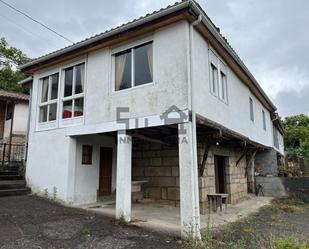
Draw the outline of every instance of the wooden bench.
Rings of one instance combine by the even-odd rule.
[[[208,200],[209,209],[212,202],[213,206],[213,211],[216,212],[219,204],[220,210],[221,213],[222,211],[222,204],[224,200],[225,206],[225,210],[227,210],[227,200],[229,195],[227,194],[223,194],[217,193],[215,194],[207,194]]]

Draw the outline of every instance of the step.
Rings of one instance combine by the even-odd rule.
[[[3,171],[1,172],[0,170],[0,176],[15,175],[19,175],[19,172],[17,171]]]
[[[23,176],[17,175],[0,175],[0,181],[5,180],[23,180]]]
[[[31,193],[30,189],[28,188],[24,188],[20,189],[14,189],[4,190],[0,190],[0,197],[9,196],[26,195]]]
[[[6,180],[4,181],[0,181],[0,190],[13,189],[21,189],[25,188],[26,184],[24,180]]]

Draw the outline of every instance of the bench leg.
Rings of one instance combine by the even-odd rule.
[[[222,214],[222,198],[219,198],[220,211]]]

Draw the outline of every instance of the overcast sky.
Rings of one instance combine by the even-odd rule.
[[[215,24],[220,27],[221,31],[273,101],[278,108],[280,115],[284,116],[302,113],[309,114],[309,0],[200,0],[198,1]],[[168,0],[115,0],[111,1],[101,0],[84,1],[80,0],[4,0],[56,30],[75,42],[126,22],[152,11],[157,10],[175,2]],[[66,41],[8,8],[0,2],[0,36],[4,36],[10,45],[20,48],[30,57],[34,58],[63,47],[70,44]]]

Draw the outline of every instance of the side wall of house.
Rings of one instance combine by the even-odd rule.
[[[197,113],[230,129],[250,138],[252,140],[267,146],[273,147],[272,125],[269,111],[265,109],[256,97],[251,93],[249,89],[235,74],[228,66],[226,66],[227,88],[228,101],[225,103],[211,93],[210,88],[210,68],[209,49],[211,49],[209,45],[206,41],[198,32],[194,30],[193,35],[192,50],[193,48],[193,66],[193,87],[194,101]],[[250,119],[249,97],[251,97],[253,101],[254,111],[254,123]],[[266,123],[266,130],[263,129],[262,109],[265,111]],[[226,63],[222,60],[225,65]]]

